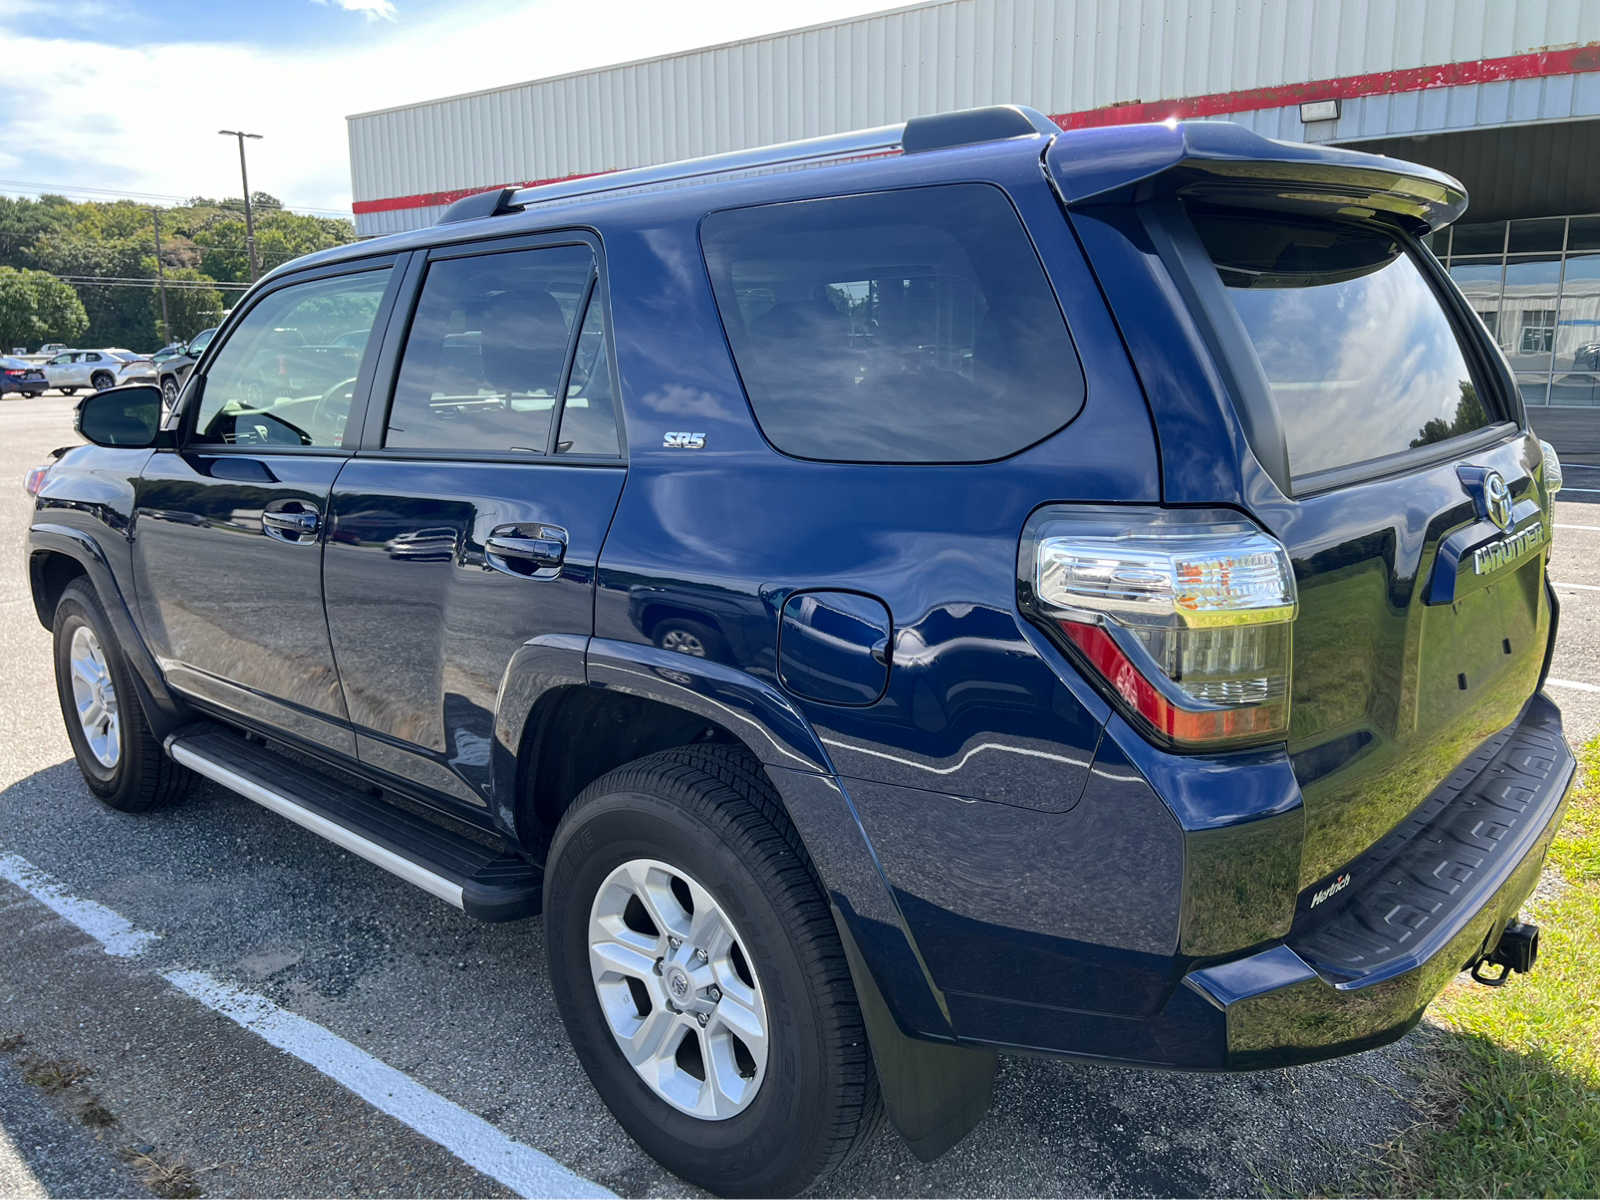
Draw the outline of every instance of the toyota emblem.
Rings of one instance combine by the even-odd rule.
[[[1501,530],[1508,530],[1511,524],[1512,510],[1511,498],[1507,485],[1498,471],[1490,470],[1484,474],[1482,485],[1485,511],[1489,519]]]

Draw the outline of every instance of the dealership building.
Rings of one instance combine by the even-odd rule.
[[[933,0],[834,23],[353,116],[349,128],[355,220],[363,237],[429,225],[453,199],[492,187],[557,180],[900,121],[913,115],[993,103],[1023,103],[1044,111],[1065,129],[1182,117],[1228,118],[1273,138],[1337,144],[1422,162],[1461,178],[1472,200],[1462,223],[1436,236],[1434,246],[1510,360],[1537,428],[1568,456],[1600,463],[1600,4],[1581,0],[1268,0]]]

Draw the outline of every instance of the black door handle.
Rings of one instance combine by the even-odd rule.
[[[568,539],[567,532],[559,527],[548,525],[508,525],[493,529],[484,542],[485,566],[512,574],[527,576],[558,570],[563,563]]]

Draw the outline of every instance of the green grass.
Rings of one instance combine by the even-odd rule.
[[[1381,1172],[1368,1176],[1362,1184],[1384,1195],[1459,1196],[1600,1196],[1600,741],[1599,737],[1580,752],[1581,781],[1551,852],[1545,895],[1529,905],[1541,929],[1540,957],[1534,971],[1495,991],[1458,978],[1429,1011],[1442,1028],[1418,1097],[1431,1119],[1384,1150]]]

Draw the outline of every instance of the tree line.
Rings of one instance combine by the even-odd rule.
[[[76,202],[55,194],[33,199],[0,198],[0,354],[21,346],[33,351],[46,342],[149,351],[217,324],[243,289],[216,285],[249,284],[249,263],[242,199],[193,198],[185,205],[159,209],[128,200]],[[262,273],[303,254],[356,239],[351,220],[295,214],[266,192],[254,192],[252,198],[258,264]],[[167,282],[165,327],[157,278],[155,222],[159,218],[161,268]]]

